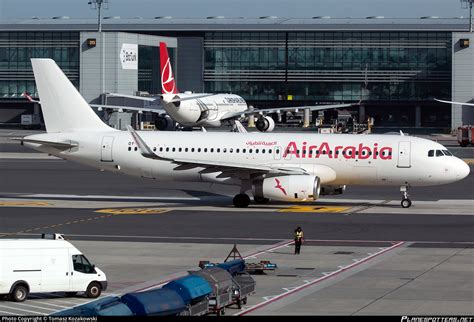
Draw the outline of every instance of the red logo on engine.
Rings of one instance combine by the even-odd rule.
[[[281,190],[284,194],[285,195],[287,195],[286,190],[282,187],[279,179],[275,178],[275,181],[277,185],[274,187]]]

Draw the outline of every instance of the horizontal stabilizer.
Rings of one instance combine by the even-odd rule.
[[[23,146],[24,142],[28,143],[39,144],[53,147],[61,149],[66,149],[79,146],[78,145],[78,143],[70,141],[58,141],[40,140],[36,139],[18,138],[13,138],[10,140],[20,141]]]

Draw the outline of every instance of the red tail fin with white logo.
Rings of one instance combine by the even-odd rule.
[[[162,90],[162,94],[178,94],[179,92],[177,88],[173,73],[171,66],[170,60],[167,49],[166,43],[160,42],[160,66],[161,76]]]

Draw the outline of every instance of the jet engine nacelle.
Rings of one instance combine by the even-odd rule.
[[[336,195],[343,194],[346,188],[346,185],[335,186],[327,185],[323,185],[321,188],[320,196],[321,195]]]
[[[259,118],[258,119],[256,123],[256,127],[259,131],[264,132],[272,132],[275,127],[275,121],[269,116],[263,116]]]
[[[259,197],[267,198],[280,201],[312,201],[319,198],[321,185],[320,182],[320,178],[316,176],[306,175],[288,175],[286,176],[279,176],[262,179],[256,182],[254,182],[253,189],[254,196]]]
[[[155,120],[155,127],[157,130],[164,131],[171,131],[175,130],[175,123],[170,116],[166,115],[159,115]]]

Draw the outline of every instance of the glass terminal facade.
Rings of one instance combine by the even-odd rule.
[[[449,98],[451,93],[451,33],[447,32],[278,32],[239,33],[234,32],[214,32],[205,34],[205,67],[204,76],[206,91],[213,92],[231,92],[242,95],[247,100],[286,100],[288,95],[295,100],[320,101],[394,100],[399,101],[425,100],[434,96],[438,97]]]
[[[37,97],[36,88],[31,65],[30,58],[51,58],[55,60],[75,86],[77,87],[79,83],[79,32],[0,32],[0,99],[5,98],[16,98],[21,97],[21,94],[26,91]]]
[[[363,102],[367,115],[375,116],[377,125],[398,125],[432,127],[449,127],[451,115],[450,106],[433,102],[432,98],[451,99],[451,46],[452,32],[390,31],[327,31],[279,32],[255,31],[249,32],[223,31],[193,32],[192,37],[202,37],[204,58],[203,81],[205,92],[230,92],[240,95],[255,107],[320,104],[346,102]],[[0,99],[5,104],[16,99],[26,90],[37,97],[30,61],[32,57],[52,57],[75,85],[79,86],[80,32],[0,32]],[[159,92],[159,66],[157,49],[140,46],[138,79],[139,91]],[[174,31],[171,36],[180,37],[180,32]]]

